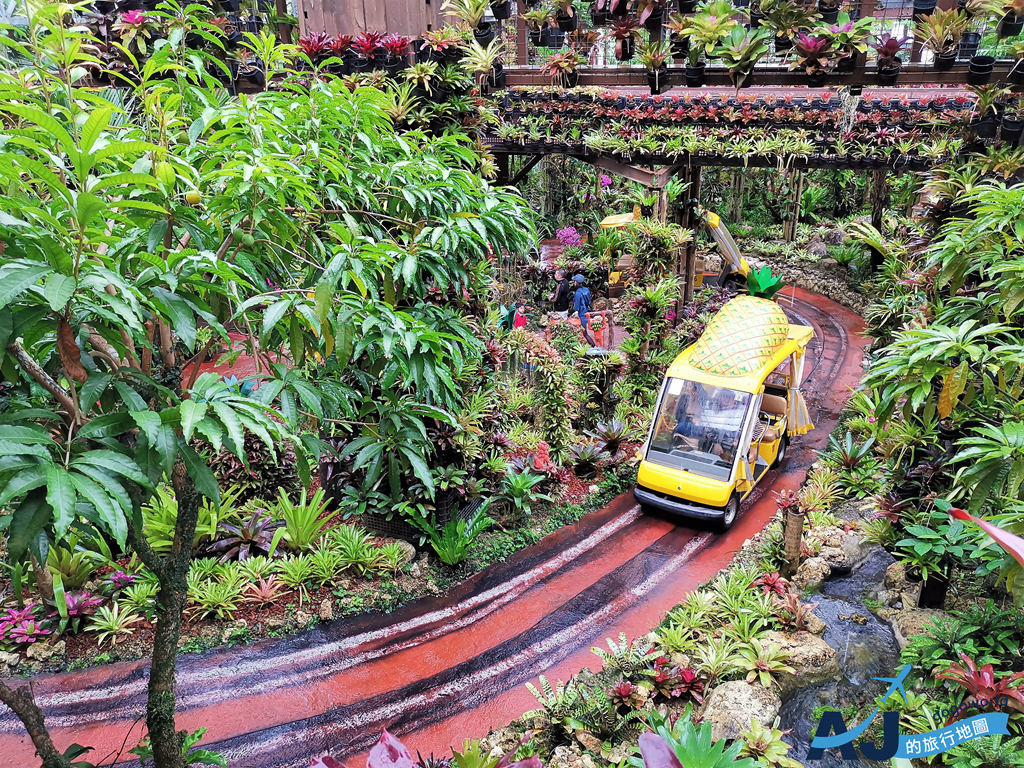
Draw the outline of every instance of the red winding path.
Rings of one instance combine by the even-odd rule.
[[[555,680],[598,662],[588,649],[608,636],[641,634],[651,629],[684,594],[725,566],[744,541],[762,528],[775,511],[769,491],[797,487],[833,427],[843,404],[859,378],[865,344],[862,319],[832,301],[797,289],[786,289],[782,304],[795,321],[815,326],[816,336],[809,351],[806,393],[817,430],[795,442],[783,469],[766,478],[729,535],[722,536],[640,515],[629,494],[436,598],[421,600],[390,614],[335,621],[290,638],[180,659],[178,672],[179,728],[208,727],[206,744],[226,755],[232,768],[279,768],[308,765],[309,756],[328,751],[361,767],[362,755],[385,725],[421,753],[440,752],[506,723],[536,703],[522,684],[542,673]],[[137,741],[145,705],[146,667],[141,661],[37,678],[33,686],[60,749],[74,742],[94,746],[93,760],[117,754],[126,740],[129,748]],[[0,766],[25,767],[39,764],[23,728],[9,712],[0,713]]]

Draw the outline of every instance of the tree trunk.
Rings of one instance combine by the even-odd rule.
[[[156,768],[184,768],[185,764],[182,749],[186,731],[177,732],[175,728],[175,691],[177,648],[187,596],[187,576],[192,554],[192,544],[197,523],[200,498],[183,465],[178,463],[172,474],[172,484],[178,504],[178,513],[172,550],[157,572],[160,586],[157,596],[157,615],[147,701],[147,724]]]
[[[72,762],[57,750],[46,728],[43,714],[35,702],[30,686],[26,685],[13,690],[0,680],[0,701],[9,707],[22,722],[42,762],[42,768],[70,768]]]
[[[788,577],[795,573],[800,563],[803,528],[805,515],[801,510],[789,510],[786,514],[784,524],[784,550],[785,562],[783,575]]]

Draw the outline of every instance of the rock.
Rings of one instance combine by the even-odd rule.
[[[631,755],[631,745],[625,743],[621,743],[615,745],[608,753],[606,758],[611,765],[619,765],[625,763]]]
[[[29,659],[44,662],[56,658],[63,658],[66,646],[65,641],[61,640],[51,645],[48,643],[33,643],[28,648],[26,654]]]
[[[11,668],[17,667],[21,660],[20,656],[15,653],[11,653],[0,651],[0,665],[4,665]]]
[[[922,587],[922,583],[912,584],[900,593],[900,601],[905,608],[914,608],[918,606]]]
[[[838,262],[833,258],[828,257],[821,260],[821,266],[829,269],[834,268],[838,266]]]
[[[839,245],[843,243],[845,239],[845,235],[843,231],[839,229],[830,229],[825,232],[824,238],[825,242],[831,245]]]
[[[579,744],[586,750],[595,754],[600,754],[602,749],[603,744],[601,740],[590,733],[585,731],[577,731],[574,735]]]
[[[811,557],[801,563],[791,581],[795,588],[802,591],[821,585],[831,572],[831,567],[820,557]]]
[[[552,752],[551,759],[548,764],[560,768],[582,768],[584,764],[583,761],[583,754],[576,745],[558,745]]]
[[[313,620],[313,616],[306,612],[300,610],[296,613],[295,620],[298,627],[303,628],[307,627]]]
[[[593,758],[590,754],[584,753],[582,756],[581,761],[584,768],[598,768]]]
[[[333,620],[334,616],[333,611],[333,600],[330,598],[326,598],[320,603],[319,607],[318,614],[321,621],[328,621]]]
[[[425,586],[425,590],[432,595],[440,595],[443,591],[437,583],[432,579],[428,579]]]
[[[816,259],[821,259],[825,257],[827,253],[827,248],[824,242],[818,238],[814,238],[806,244],[806,251],[808,255]]]
[[[422,576],[422,572],[418,562],[412,565],[409,570],[409,576],[413,578],[419,578]]]
[[[934,620],[948,616],[944,611],[914,608],[905,608],[895,613],[890,621],[895,636],[901,650],[908,645],[910,638],[923,633],[925,629]]]
[[[713,739],[739,739],[743,731],[748,729],[753,719],[757,718],[762,724],[772,724],[781,707],[781,700],[777,693],[756,683],[749,683],[743,680],[727,682],[715,687],[706,699],[699,712],[699,717],[704,721],[711,722]]]
[[[402,549],[403,555],[402,563],[409,563],[414,561],[416,557],[416,548],[410,543],[404,540],[398,539],[393,541]]]
[[[268,630],[272,631],[282,629],[288,625],[288,621],[281,617],[271,617],[266,620],[265,625]]]
[[[826,629],[826,625],[824,621],[812,612],[807,615],[806,619],[807,631],[815,635],[822,635]]]
[[[767,645],[774,644],[791,657],[786,663],[794,669],[794,673],[784,673],[775,676],[780,685],[782,698],[787,698],[801,688],[837,679],[841,676],[835,650],[821,638],[809,632],[798,632],[791,634],[771,631],[764,634],[761,642]]]
[[[884,584],[887,589],[896,590],[902,590],[910,583],[906,575],[906,566],[904,562],[896,561],[889,565],[886,569],[884,580]]]

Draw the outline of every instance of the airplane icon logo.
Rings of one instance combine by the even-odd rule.
[[[905,665],[897,674],[895,678],[880,677],[872,678],[875,680],[890,683],[890,687],[882,698],[883,702],[887,700],[894,692],[898,690],[905,703],[906,701],[906,693],[903,684],[911,669],[911,665]]]

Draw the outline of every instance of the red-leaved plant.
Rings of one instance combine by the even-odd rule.
[[[1024,671],[997,677],[992,664],[987,664],[979,668],[973,659],[961,652],[960,657],[965,666],[952,665],[945,670],[935,675],[937,679],[949,680],[962,686],[968,694],[968,700],[993,702],[1005,696],[1007,706],[1024,713],[1024,692],[1018,688],[1020,681],[1024,679]],[[956,713],[951,719],[957,717]]]
[[[383,36],[380,32],[364,32],[356,37],[351,44],[352,49],[359,55],[365,58],[370,58],[382,44]]]
[[[778,571],[770,573],[766,573],[754,581],[751,586],[756,587],[760,587],[764,595],[785,595],[789,587],[789,583],[787,579],[783,578]]]
[[[416,768],[416,762],[404,744],[385,729],[369,753],[366,764],[367,768]],[[543,768],[543,765],[535,755],[523,760],[514,761],[515,749],[501,757],[495,768]],[[322,755],[310,759],[310,768],[349,768],[345,763],[329,755]],[[521,743],[525,743],[532,734],[526,733]]]

